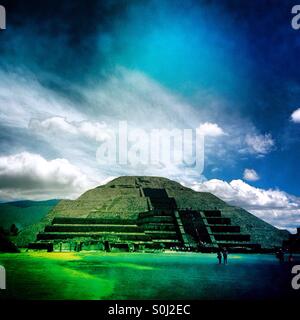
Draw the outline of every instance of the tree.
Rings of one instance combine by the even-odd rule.
[[[18,234],[19,230],[16,226],[15,224],[12,224],[10,228],[10,233],[15,236],[16,235]]]

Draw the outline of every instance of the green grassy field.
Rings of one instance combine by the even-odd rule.
[[[6,268],[7,278],[7,290],[0,290],[0,298],[43,299],[267,299],[296,297],[294,296],[299,293],[291,289],[291,265],[285,264],[281,266],[273,255],[249,255],[235,254],[229,255],[229,265],[218,265],[215,254],[174,253],[157,254],[127,253],[22,253],[20,254],[0,254],[0,264]]]

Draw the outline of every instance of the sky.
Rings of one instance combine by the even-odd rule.
[[[85,191],[121,175],[152,175],[168,177],[196,190],[212,192],[229,203],[240,206],[278,227],[294,231],[300,224],[300,175],[299,170],[300,148],[300,71],[298,67],[300,46],[300,30],[294,30],[291,26],[293,2],[276,0],[242,1],[149,0],[63,1],[16,1],[1,1],[6,9],[6,30],[0,30],[0,202],[25,199],[75,198]],[[104,162],[99,159],[99,146],[110,146],[120,121],[126,121],[129,129],[135,131],[135,136],[143,137],[141,148],[146,145],[147,133],[157,129],[200,130],[204,135],[204,167],[173,163],[154,165],[147,163],[126,163]]]

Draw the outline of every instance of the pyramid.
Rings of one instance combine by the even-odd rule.
[[[19,240],[21,244],[31,242],[29,248],[48,248],[60,251],[87,250],[104,250],[108,244],[110,248],[134,250],[142,248],[176,248],[205,251],[215,251],[222,247],[226,247],[230,250],[251,251],[273,250],[282,245],[282,241],[288,238],[289,232],[278,229],[241,208],[232,206],[210,193],[193,191],[172,180],[160,177],[134,176],[126,176],[117,178],[107,184],[87,191],[75,200],[61,200],[42,221],[21,233]]]

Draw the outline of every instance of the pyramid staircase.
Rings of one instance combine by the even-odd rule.
[[[206,248],[215,249],[223,247],[230,248],[240,248],[246,250],[260,250],[260,245],[251,242],[250,235],[241,232],[240,226],[232,225],[230,218],[222,216],[221,210],[206,210],[202,211],[192,210],[181,210],[180,215],[182,219],[185,232],[191,235],[195,242],[202,243]]]
[[[149,198],[149,211],[144,213],[140,213],[137,223],[140,227],[144,230],[145,234],[149,235],[154,243],[159,243],[168,248],[174,246],[181,245],[182,242],[174,214],[174,210],[176,209],[176,203],[174,199],[169,197],[165,189],[161,189],[143,188],[141,191],[142,196]]]

